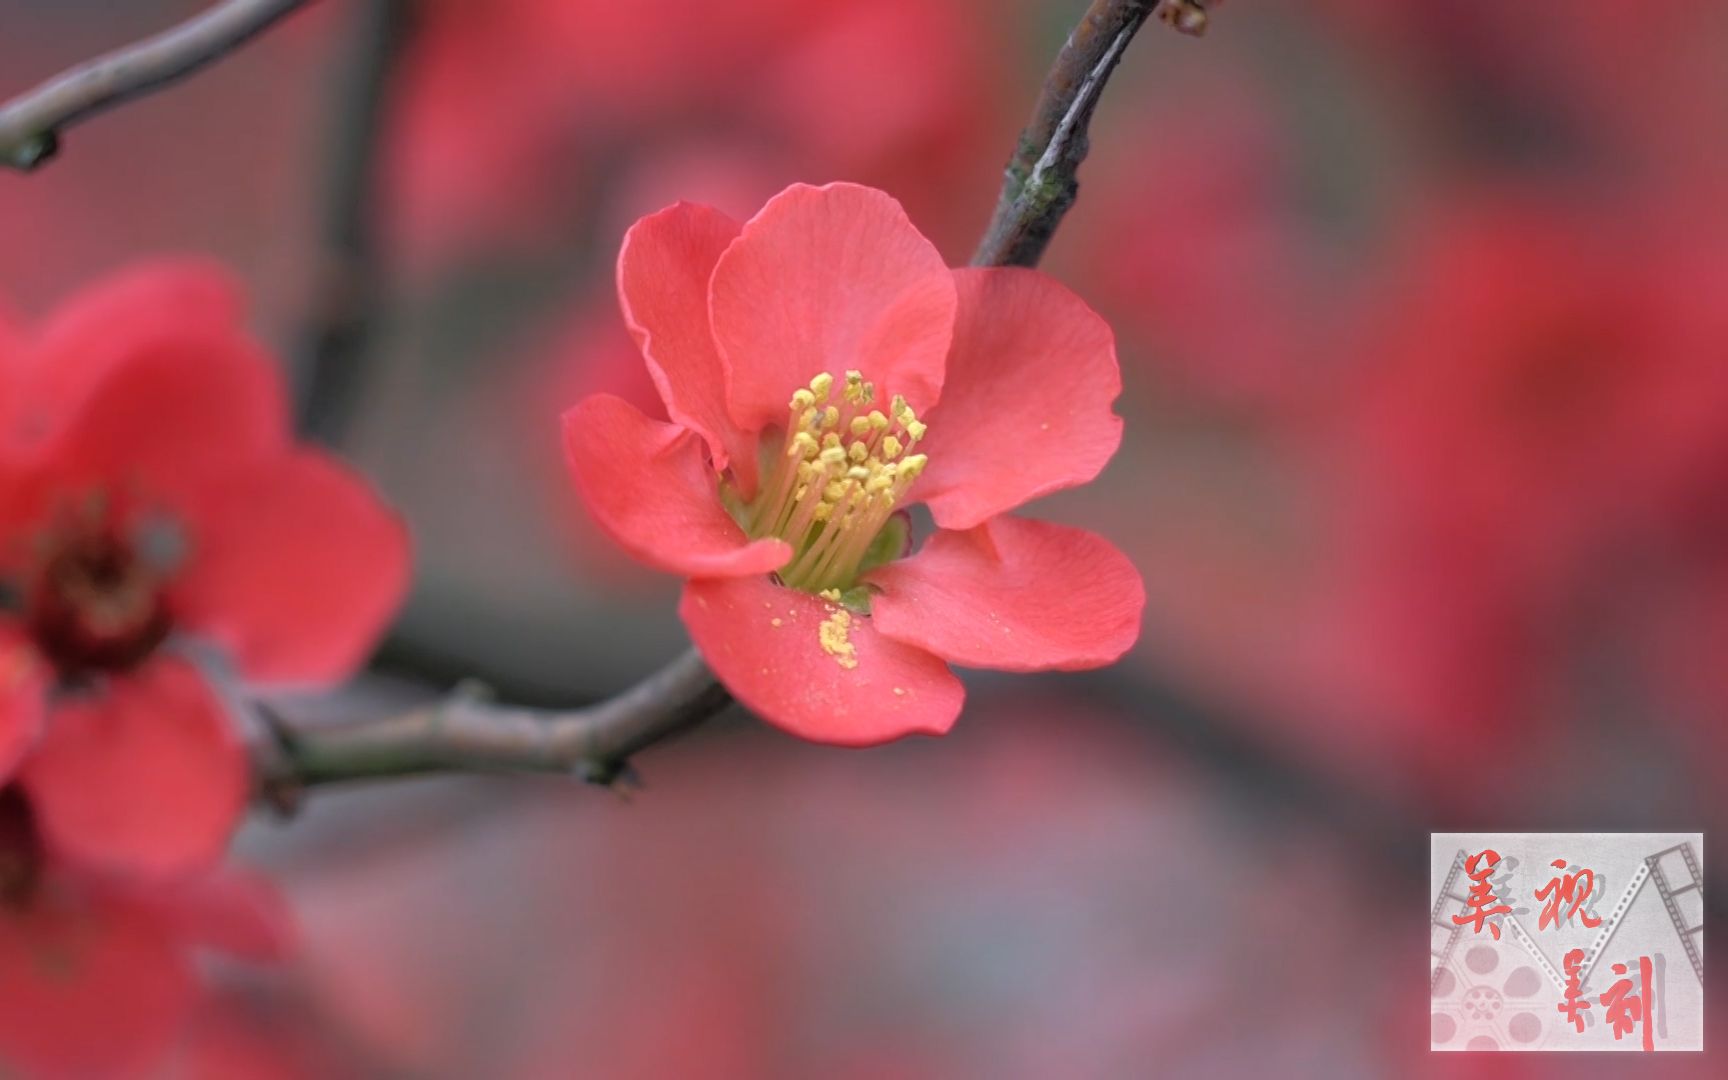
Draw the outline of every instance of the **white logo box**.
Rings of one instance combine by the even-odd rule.
[[[1703,1049],[1703,837],[1701,833],[1475,833],[1431,833],[1431,1049],[1435,1051],[1644,1051],[1698,1051]],[[1570,988],[1581,1003],[1582,1033],[1563,1008]],[[1573,900],[1562,899],[1569,883]]]

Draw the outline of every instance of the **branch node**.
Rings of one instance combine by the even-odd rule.
[[[1209,26],[1209,17],[1206,0],[1161,0],[1157,12],[1158,18],[1178,32],[1190,36],[1199,37],[1204,35]]]
[[[482,705],[494,703],[498,698],[496,691],[483,681],[475,678],[465,678],[458,682],[450,692],[449,706]]]
[[[257,798],[281,820],[291,820],[302,809],[306,788],[293,766],[297,738],[292,726],[272,707],[262,702],[253,702],[253,713],[266,736],[264,746],[255,746],[253,753]]]
[[[588,784],[605,788],[627,801],[631,793],[642,790],[644,786],[640,774],[628,759],[620,760],[584,759],[578,763],[574,771],[579,779]]]

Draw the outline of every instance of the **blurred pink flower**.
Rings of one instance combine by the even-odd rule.
[[[786,160],[777,182],[812,173],[842,174],[896,187],[916,176],[921,190],[936,192],[944,185],[935,178],[987,162],[976,175],[987,181],[994,162],[976,139],[996,101],[991,92],[988,8],[972,0],[745,0],[723,4],[619,4],[598,0],[427,0],[403,89],[391,171],[411,246],[434,254],[480,242],[518,245],[543,238],[547,222],[576,218],[605,172],[619,171],[640,146],[711,140],[718,124],[730,134],[727,142]]]
[[[184,1034],[203,998],[203,980],[194,962],[195,954],[208,949],[251,961],[277,961],[286,955],[292,936],[286,911],[270,886],[260,879],[233,871],[171,883],[121,884],[87,878],[53,860],[35,831],[27,803],[15,786],[0,788],[0,1061],[43,1075],[141,1075],[155,1068]]]
[[[277,684],[336,682],[358,667],[407,589],[407,533],[361,478],[324,453],[295,445],[287,429],[288,408],[274,365],[244,329],[239,292],[224,271],[207,263],[165,260],[111,277],[82,292],[36,330],[0,328],[0,579],[8,588],[8,610],[0,615],[0,783],[19,782],[57,856],[109,871],[167,875],[204,869],[219,859],[244,809],[250,785],[249,761],[218,693],[195,664],[166,646],[185,633],[221,647],[246,679]]]

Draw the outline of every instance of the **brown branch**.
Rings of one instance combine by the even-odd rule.
[[[171,84],[230,53],[311,0],[227,0],[162,33],[75,66],[0,107],[0,163],[21,170],[30,170],[54,156],[62,130],[98,113]]]
[[[1205,32],[1205,0],[1094,0],[1056,58],[1028,122],[1007,165],[997,208],[973,257],[974,266],[1035,266],[1078,193],[1077,171],[1089,151],[1089,123],[1106,84],[1130,41],[1153,13],[1182,32],[1195,35]]]
[[[275,739],[256,753],[261,797],[289,810],[307,787],[325,783],[451,771],[513,771],[556,772],[608,784],[619,778],[632,754],[705,720],[725,708],[731,699],[693,650],[623,694],[587,709],[545,710],[498,704],[466,691],[410,711],[334,726],[299,722],[282,714],[267,717]],[[1183,32],[1198,33],[1205,25],[1201,0],[1096,0],[1058,57],[1010,166],[1000,205],[974,260],[975,265],[1035,265],[1076,193],[1074,171],[1086,154],[1086,126],[1110,73],[1136,31],[1154,11]]]
[[[416,0],[366,0],[349,64],[331,101],[329,171],[324,200],[324,248],[304,340],[298,355],[298,419],[302,434],[333,447],[341,445],[367,381],[365,368],[375,323],[385,292],[385,253],[380,250],[378,171],[381,139],[400,59],[414,31]]]
[[[693,649],[628,690],[594,706],[568,710],[538,709],[494,703],[472,688],[462,688],[445,698],[401,713],[355,723],[325,724],[300,721],[275,709],[265,715],[274,743],[257,749],[260,792],[267,800],[288,808],[306,787],[335,782],[445,772],[543,772],[569,775],[607,785],[620,777],[631,754],[720,713],[732,701]]]

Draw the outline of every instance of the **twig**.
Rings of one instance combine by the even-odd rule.
[[[1077,170],[1089,151],[1089,124],[1103,90],[1128,44],[1156,9],[1161,19],[1184,33],[1203,34],[1206,23],[1204,0],[1094,0],[1059,54],[1006,169],[997,208],[972,261],[975,266],[1034,266],[1039,262],[1060,221],[1078,194]]]
[[[631,754],[715,715],[728,705],[731,697],[714,679],[693,649],[627,691],[592,707],[569,710],[538,709],[494,703],[474,688],[461,688],[442,700],[382,718],[337,725],[300,722],[277,711],[266,716],[275,744],[258,750],[261,792],[272,802],[291,807],[299,792],[310,786],[336,782],[443,772],[515,771],[560,773],[607,785],[619,779]]]
[[[269,717],[274,743],[257,749],[261,797],[289,810],[306,787],[330,782],[449,771],[553,771],[607,784],[621,777],[632,754],[715,715],[732,700],[693,650],[624,694],[585,710],[543,710],[497,704],[468,692],[406,712],[334,726],[303,724],[281,715]],[[1062,52],[1047,80],[1036,111],[1010,166],[1000,206],[973,261],[975,265],[1035,265],[1075,194],[1074,171],[1085,154],[1086,126],[1109,74],[1140,24],[1174,0],[1096,0]],[[1175,14],[1164,16],[1180,29],[1195,33],[1204,23],[1199,0],[1180,0]]]
[[[365,382],[363,366],[383,291],[383,253],[379,251],[377,169],[382,131],[397,65],[413,29],[413,0],[367,0],[351,63],[331,104],[330,171],[324,201],[324,250],[299,367],[299,416],[302,433],[328,445],[340,445]]]
[[[78,65],[0,107],[0,163],[21,170],[30,170],[54,156],[62,130],[95,114],[164,87],[228,54],[311,0],[227,0],[164,32]]]

